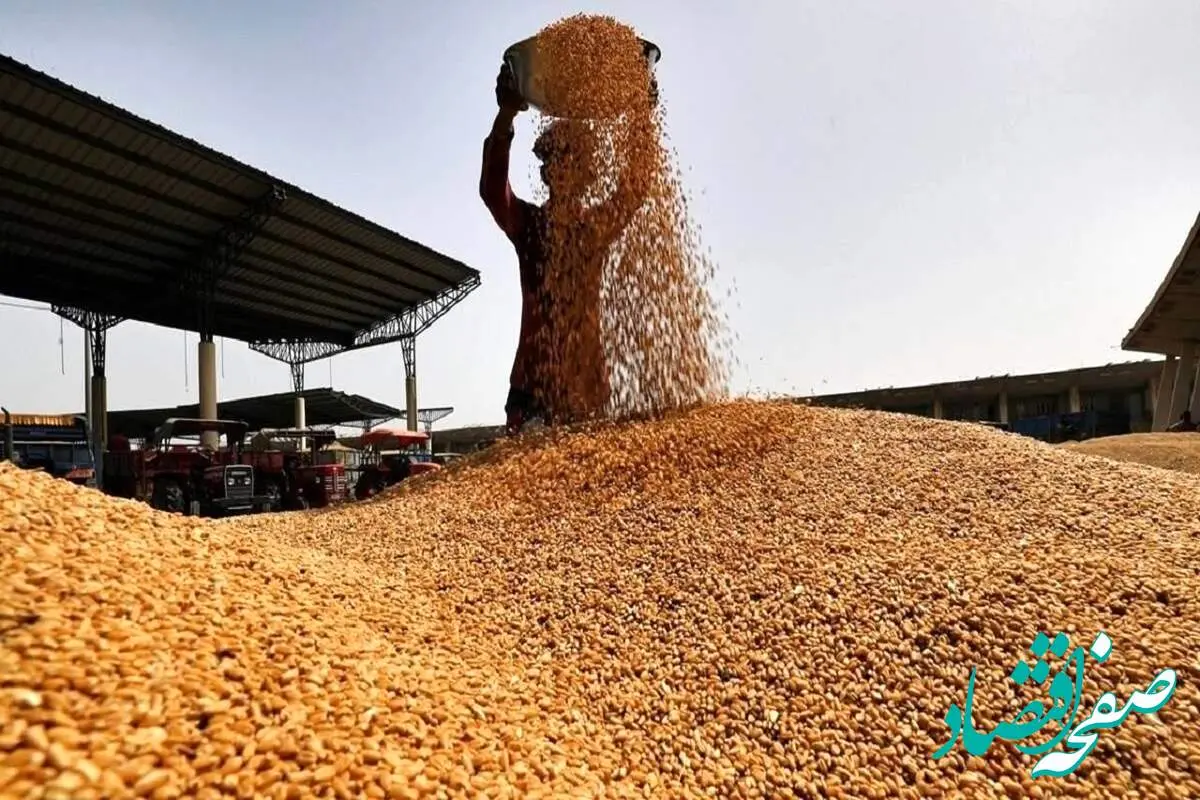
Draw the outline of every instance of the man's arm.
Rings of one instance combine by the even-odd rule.
[[[510,152],[514,134],[513,127],[515,113],[502,108],[497,114],[490,133],[484,142],[482,165],[479,190],[481,198],[491,213],[496,222],[511,240],[515,240],[523,224],[523,210],[521,201],[513,193],[509,180]]]

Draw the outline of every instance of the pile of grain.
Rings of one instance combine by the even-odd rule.
[[[421,798],[441,789],[456,797],[590,797],[613,770],[603,733],[553,700],[532,669],[489,651],[481,658],[454,627],[437,623],[436,599],[410,587],[401,569],[382,572],[351,560],[291,547],[269,532],[249,536],[235,524],[187,521],[0,463],[0,797],[81,800],[130,797]]]
[[[1190,433],[1142,433],[1098,438],[1079,442],[1064,443],[1061,447],[1081,453],[1150,466],[1196,474],[1200,474],[1200,434]]]
[[[861,411],[739,402],[669,415],[664,419],[514,441],[370,502],[330,511],[191,525],[35,477],[0,470],[0,597],[7,620],[0,673],[21,676],[0,694],[0,795],[19,780],[89,780],[94,768],[65,769],[78,756],[116,776],[182,787],[278,782],[275,796],[399,796],[413,772],[448,788],[445,796],[480,797],[497,781],[540,780],[544,796],[658,797],[1200,797],[1200,548],[1198,479],[1079,455],[974,426]],[[975,726],[986,732],[1037,695],[1006,678],[1036,632],[1061,630],[1085,647],[1100,629],[1115,642],[1109,662],[1086,668],[1083,715],[1106,689],[1125,699],[1166,666],[1178,670],[1179,688],[1161,713],[1101,733],[1098,746],[1071,779],[1030,779],[1032,760],[999,741],[985,757],[930,758],[947,734],[941,719],[950,703],[963,703],[970,668],[978,667]]]
[[[729,348],[725,326],[709,290],[714,271],[688,210],[680,173],[666,144],[663,107],[652,103],[651,76],[641,42],[632,28],[608,17],[577,14],[547,27],[537,35],[537,51],[550,107],[560,118],[542,117],[541,132],[556,154],[549,180],[547,292],[554,298],[547,350],[556,355],[547,389],[553,407],[564,410],[569,418],[655,413],[718,397],[726,385]]]

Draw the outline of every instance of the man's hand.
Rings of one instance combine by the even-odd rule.
[[[500,110],[515,117],[519,112],[527,110],[528,105],[521,96],[517,89],[515,77],[509,65],[505,62],[501,67],[497,77],[495,90],[497,103]]]

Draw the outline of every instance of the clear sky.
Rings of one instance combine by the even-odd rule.
[[[470,264],[482,273],[484,285],[417,342],[420,404],[457,407],[444,426],[500,422],[520,314],[515,256],[476,196],[480,151],[494,112],[493,85],[502,50],[557,18],[581,11],[615,14],[661,46],[660,87],[703,233],[719,264],[721,289],[736,286],[728,312],[739,339],[735,392],[821,393],[1080,366],[1136,358],[1118,348],[1174,258],[1200,206],[1200,4],[1194,0],[814,1],[716,3],[704,0],[570,4],[553,1],[457,0],[425,3],[288,0],[177,2],[7,0],[0,5],[0,51],[260,168]],[[59,321],[48,313],[0,306],[0,400],[12,410],[65,411],[83,407],[82,333],[68,323],[60,360]],[[109,408],[148,407],[196,401],[195,336],[124,322],[109,333]],[[401,347],[392,344],[309,365],[308,386],[329,385],[403,406]],[[289,369],[231,341],[223,344],[221,399],[290,389]],[[513,186],[530,195],[532,120],[521,120],[515,147]]]

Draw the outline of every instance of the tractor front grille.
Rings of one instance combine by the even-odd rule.
[[[226,466],[225,473],[225,490],[227,499],[250,499],[254,496],[253,475],[253,468],[245,465]]]

